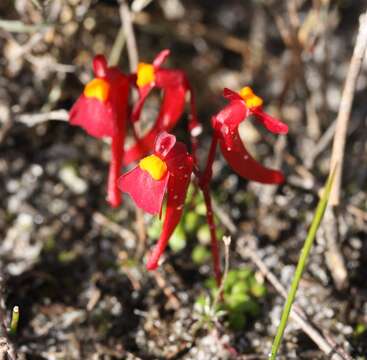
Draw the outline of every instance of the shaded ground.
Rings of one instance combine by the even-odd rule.
[[[108,145],[61,121],[45,121],[30,127],[35,114],[70,108],[90,76],[91,59],[97,51],[109,55],[120,25],[117,2],[109,1],[70,0],[47,2],[42,12],[30,1],[1,1],[0,19],[19,20],[28,25],[46,24],[50,27],[6,29],[0,27],[0,123],[0,251],[1,271],[5,278],[5,300],[7,312],[19,304],[21,315],[18,334],[13,340],[20,355],[30,359],[221,359],[233,358],[266,359],[281,313],[283,299],[267,284],[267,294],[258,301],[261,311],[255,318],[250,316],[243,330],[230,330],[223,319],[210,328],[197,326],[200,316],[194,314],[194,305],[201,293],[205,292],[204,282],[211,274],[210,259],[196,265],[190,258],[198,240],[207,248],[207,236],[187,233],[186,244],[180,252],[167,251],[166,260],[157,273],[147,273],[144,268],[144,254],[148,247],[140,243],[136,235],[134,206],[126,196],[123,208],[109,209],[104,199],[109,155]],[[249,83],[269,105],[268,110],[290,124],[288,137],[276,139],[248,122],[243,132],[249,147],[261,161],[286,172],[287,183],[280,187],[267,187],[237,179],[219,155],[215,164],[214,192],[221,208],[256,243],[259,255],[285,286],[289,284],[318,198],[317,194],[328,173],[331,144],[322,147],[322,136],[335,119],[358,24],[357,18],[365,5],[363,1],[343,1],[327,6],[327,1],[300,1],[299,10],[285,7],[288,2],[234,1],[166,1],[151,4],[136,15],[135,26],[140,58],[149,61],[164,47],[173,50],[168,66],[185,68],[197,94],[200,117],[204,125],[202,158],[203,162],[210,137],[209,119],[224,103],[221,93],[223,87],[238,89]],[[365,62],[357,87],[347,146],[341,211],[342,253],[347,266],[349,283],[345,290],[337,291],[324,258],[326,243],[321,231],[311,255],[308,269],[300,286],[298,301],[314,324],[330,335],[355,358],[364,359],[367,352],[367,294],[365,280],[367,275],[366,216],[366,87],[367,75]],[[290,321],[282,350],[283,359],[326,359],[324,355],[302,331]],[[253,269],[260,284],[264,280],[255,265],[240,256],[244,244],[232,238],[231,270],[246,266]],[[128,60],[124,50],[119,65],[127,72]],[[183,139],[185,118],[176,133]],[[64,112],[55,117],[62,120]]]

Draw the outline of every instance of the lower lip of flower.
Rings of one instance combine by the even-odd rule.
[[[165,162],[157,156],[155,155],[151,155],[142,159],[139,163],[139,167],[143,170],[148,172],[153,179],[158,181],[160,180],[166,175],[167,171],[167,166]]]

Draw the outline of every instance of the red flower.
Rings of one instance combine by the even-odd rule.
[[[281,183],[285,180],[283,174],[279,171],[266,168],[260,164],[249,154],[240,138],[238,130],[239,125],[243,121],[250,115],[254,115],[269,131],[279,134],[286,134],[288,131],[288,126],[279,120],[272,117],[263,111],[262,106],[263,102],[261,98],[255,95],[250,87],[244,87],[238,94],[228,89],[224,89],[224,95],[230,102],[225,108],[212,118],[212,124],[220,143],[221,151],[231,167],[241,176],[250,180],[271,184],[272,183]]]
[[[124,159],[124,164],[128,164],[138,159],[143,155],[151,150],[158,135],[162,131],[169,131],[174,127],[181,116],[184,110],[186,94],[190,92],[190,106],[191,110],[189,127],[191,132],[195,135],[195,133],[200,133],[201,129],[197,119],[196,108],[191,87],[185,74],[182,70],[161,68],[161,66],[171,52],[167,49],[160,52],[155,59],[152,64],[144,63],[139,63],[136,76],[136,83],[139,93],[139,99],[135,105],[132,112],[132,121],[134,122],[139,120],[142,108],[148,96],[152,89],[158,88],[163,91],[163,98],[160,110],[154,125],[143,138],[137,140],[136,144],[126,152]]]
[[[170,238],[181,217],[193,167],[193,158],[188,154],[186,146],[180,142],[176,142],[176,137],[165,132],[161,132],[156,139],[154,154],[146,157],[139,162],[139,165],[119,179],[119,186],[122,191],[129,193],[138,207],[152,214],[161,214],[163,199],[167,192],[167,199],[166,212],[161,235],[154,249],[148,258],[147,269],[152,270],[157,268],[159,259],[165,249]]]
[[[108,182],[108,190],[107,199],[111,206],[116,207],[121,203],[121,195],[117,185],[117,180],[121,168],[123,155],[124,142],[126,131],[127,105],[128,103],[129,81],[128,77],[123,74],[115,67],[108,67],[104,55],[96,55],[93,61],[94,72],[96,77],[86,85],[82,94],[70,110],[70,124],[81,126],[89,134],[98,138],[107,137],[111,137],[112,141],[111,148],[111,159]]]

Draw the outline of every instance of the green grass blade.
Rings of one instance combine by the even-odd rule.
[[[269,357],[271,360],[275,360],[277,355],[287,323],[291,309],[303,271],[315,238],[316,234],[321,222],[328,202],[334,178],[335,170],[334,168],[327,181],[324,192],[319,202],[312,222],[305,241],[299,259],[290,290],[288,294],[278,329],[272,346],[271,353]]]
[[[10,325],[10,329],[9,331],[10,335],[16,335],[18,327],[19,319],[19,308],[18,306],[14,306],[12,313],[12,316]]]

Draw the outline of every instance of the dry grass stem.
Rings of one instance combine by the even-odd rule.
[[[339,164],[336,171],[335,182],[330,198],[330,204],[333,206],[338,206],[340,201],[341,183],[346,139],[348,127],[354,95],[358,77],[366,51],[367,45],[367,12],[366,12],[360,16],[358,33],[351,61],[349,67],[343,91],[338,114],[336,121],[336,127],[333,144],[330,169],[334,169],[337,163]]]
[[[128,4],[125,0],[120,0],[120,18],[121,16],[126,41],[129,60],[129,65],[131,73],[136,71],[139,59],[135,36],[133,29],[131,14]]]

